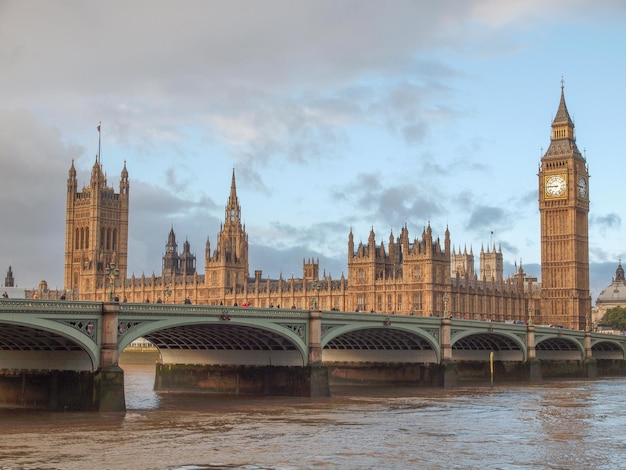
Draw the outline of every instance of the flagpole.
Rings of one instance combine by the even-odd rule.
[[[97,130],[98,130],[99,138],[98,159],[101,164],[101,122],[100,120]]]

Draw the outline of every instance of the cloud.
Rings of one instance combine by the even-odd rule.
[[[505,210],[500,207],[490,206],[482,206],[482,205],[474,208],[469,217],[466,226],[467,230],[478,233],[489,233],[494,230],[506,225],[509,215]]]
[[[621,227],[621,217],[616,213],[612,212],[604,215],[590,215],[589,220],[589,225],[594,227],[598,229],[600,233],[604,235],[610,231],[618,231]]]
[[[11,264],[18,286],[33,287],[43,278],[49,280],[51,287],[57,286],[62,287],[62,273],[65,232],[65,213],[66,191],[63,182],[67,180],[70,161],[68,157],[73,155],[80,159],[83,150],[79,146],[63,144],[58,130],[44,124],[32,113],[24,111],[9,111],[0,108],[0,168],[3,202],[0,206],[0,218],[3,222],[0,232],[0,246],[4,247],[0,260],[0,267],[7,268]]]
[[[36,9],[28,2],[8,0],[0,3],[0,182],[5,206],[1,209],[3,246],[10,246],[11,259],[17,279],[32,285],[42,276],[59,285],[63,265],[65,184],[72,157],[81,176],[92,167],[95,150],[95,123],[103,121],[105,168],[119,175],[122,158],[128,158],[131,188],[129,269],[158,273],[169,228],[173,225],[181,242],[186,236],[203,259],[205,236],[217,233],[224,205],[213,201],[215,180],[233,165],[254,198],[265,198],[269,214],[279,213],[282,223],[252,224],[249,236],[268,241],[267,263],[296,247],[331,258],[345,249],[346,227],[375,226],[380,234],[407,222],[420,227],[430,219],[444,219],[461,205],[470,231],[508,230],[516,216],[536,202],[536,190],[499,210],[471,188],[449,187],[453,172],[471,183],[490,166],[481,160],[488,142],[479,137],[450,142],[451,150],[432,150],[438,131],[452,136],[460,121],[472,113],[459,105],[480,80],[464,64],[468,59],[502,55],[528,47],[523,32],[544,33],[540,25],[558,25],[569,18],[590,23],[613,11],[618,27],[625,7],[621,1],[535,0],[504,6],[497,0],[419,2],[399,0],[392,9],[386,2],[269,0],[253,7],[248,2],[187,0],[182,5],[162,0],[37,2]],[[305,192],[332,208],[311,223],[292,220],[294,212],[307,218]],[[615,231],[622,225],[618,212],[589,220],[602,230]],[[364,152],[373,133],[387,139],[375,153]],[[296,188],[279,202],[270,198],[292,183]],[[360,159],[348,160],[353,151]]]

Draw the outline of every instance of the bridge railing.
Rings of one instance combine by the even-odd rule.
[[[96,302],[75,301],[59,300],[44,300],[22,299],[0,299],[0,312],[11,313],[38,313],[42,312],[51,313],[59,312],[68,313],[97,313],[102,311],[102,302]]]
[[[190,304],[146,303],[120,303],[120,314],[141,315],[163,315],[165,314],[174,316],[205,315],[224,315],[222,314],[235,315],[253,316],[260,315],[270,315],[274,317],[301,317],[310,315],[308,310],[294,309],[246,307],[232,306],[219,306]]]

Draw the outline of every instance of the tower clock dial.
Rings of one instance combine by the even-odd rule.
[[[546,196],[551,197],[558,197],[564,195],[567,187],[565,175],[555,175],[547,176],[545,180],[545,190]]]
[[[587,182],[584,176],[581,176],[578,180],[578,192],[581,198],[582,197],[586,197],[587,193]]]

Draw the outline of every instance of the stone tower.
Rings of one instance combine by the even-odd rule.
[[[473,251],[471,247],[469,253],[465,246],[462,253],[459,247],[458,253],[452,248],[451,261],[451,271],[453,276],[458,276],[463,279],[473,278],[475,274],[474,259]]]
[[[64,288],[75,293],[79,291],[82,298],[92,298],[95,289],[102,290],[110,281],[105,277],[105,271],[113,262],[119,271],[119,281],[126,279],[127,271],[128,242],[129,192],[128,172],[125,163],[121,173],[119,193],[107,185],[107,180],[97,156],[91,172],[90,184],[78,192],[76,173],[73,160],[70,168],[67,184]]]
[[[233,169],[230,193],[225,210],[225,221],[221,226],[217,241],[217,247],[211,255],[210,243],[207,239],[205,254],[205,279],[211,297],[222,299],[233,296],[237,297],[241,294],[241,299],[245,299],[245,291],[249,275],[248,252],[248,238],[241,220],[241,210],[236,191],[235,173]]]
[[[591,300],[589,288],[588,233],[589,194],[588,187],[589,177],[585,158],[577,148],[574,131],[574,124],[569,115],[564,98],[564,89],[562,83],[560,103],[552,125],[550,146],[541,160],[538,177],[540,222],[541,228],[541,271],[542,279],[541,302],[541,311],[536,317],[537,322],[559,324],[569,328],[584,329],[591,310]]]
[[[486,252],[483,247],[481,247],[480,258],[480,279],[488,281],[502,281],[504,276],[503,275],[504,271],[503,264],[503,257],[501,247],[497,250],[494,243],[493,247],[488,246]]]
[[[174,277],[180,274],[180,260],[178,252],[175,234],[172,226],[168,236],[168,240],[166,244],[165,253],[163,257],[162,270],[162,277],[167,279],[171,282]]]
[[[9,266],[6,277],[5,278],[4,286],[7,287],[15,287],[15,283],[12,271],[12,267],[10,266]]]
[[[178,251],[175,232],[172,227],[168,235],[168,240],[166,245],[162,263],[162,277],[167,282],[173,282],[178,275],[191,276],[196,273],[196,257],[191,252],[188,240],[183,243],[183,250],[179,255]]]

